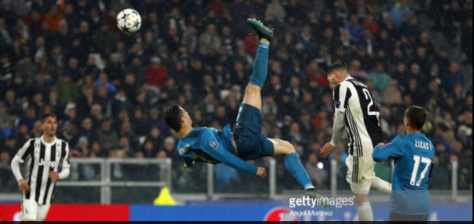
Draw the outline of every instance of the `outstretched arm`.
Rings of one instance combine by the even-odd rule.
[[[386,160],[390,157],[395,157],[393,158],[399,157],[403,155],[403,146],[402,148],[400,142],[400,138],[398,135],[392,142],[385,145],[385,144],[381,143],[376,146],[373,151],[372,156],[374,161],[377,162],[385,161]]]
[[[229,152],[221,145],[217,143],[217,140],[213,134],[208,130],[207,130],[202,133],[200,145],[201,150],[202,150],[215,159],[221,162],[242,172],[255,175],[257,174],[257,167],[244,161],[238,157],[233,154]]]

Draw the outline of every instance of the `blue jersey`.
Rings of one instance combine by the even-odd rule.
[[[184,137],[179,140],[177,148],[179,155],[183,157],[188,167],[192,166],[194,161],[215,164],[221,162],[240,171],[250,174],[257,174],[257,167],[244,161],[235,155],[234,148],[232,144],[232,140],[231,131],[229,125],[226,125],[222,131],[212,128],[197,128],[193,129]]]
[[[420,215],[429,213],[430,197],[428,191],[428,180],[430,176],[434,157],[434,147],[432,143],[424,134],[413,133],[408,135],[399,135],[390,143],[383,146],[377,145],[373,152],[373,159],[377,162],[383,161],[392,156],[395,161],[395,165],[393,173],[392,188],[392,194],[390,202],[390,210],[398,213],[410,215]]]

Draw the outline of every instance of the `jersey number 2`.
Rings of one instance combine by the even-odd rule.
[[[413,186],[420,186],[422,180],[424,179],[427,172],[431,163],[431,159],[430,159],[426,157],[421,157],[418,155],[414,155],[413,160],[414,158],[415,162],[411,177],[410,181],[410,185]],[[426,165],[422,172],[421,172],[419,180],[415,182],[416,176],[417,176],[420,163],[420,158],[421,160],[421,162],[426,164]]]
[[[367,113],[368,115],[372,115],[377,117],[377,120],[379,120],[379,112],[377,111],[371,111],[370,109],[374,104],[374,102],[368,89],[364,88],[363,90],[366,100],[370,100],[370,101],[367,106]]]

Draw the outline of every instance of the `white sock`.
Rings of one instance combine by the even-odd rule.
[[[359,221],[373,221],[373,213],[370,203],[369,201],[358,204],[356,204],[356,209],[357,207]]]
[[[389,194],[393,193],[392,192],[392,187],[391,183],[388,182],[376,176],[372,179],[371,184],[371,189],[383,192]]]
[[[306,190],[310,189],[314,189],[316,188],[312,185],[309,186],[304,189]]]

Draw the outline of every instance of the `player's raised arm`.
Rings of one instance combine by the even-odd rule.
[[[200,148],[209,155],[225,164],[238,170],[246,173],[256,175],[257,173],[257,167],[244,161],[233,154],[227,151],[222,145],[218,144],[218,142],[214,135],[209,130],[205,130],[202,134],[200,143],[199,144]]]
[[[374,161],[379,162],[386,160],[390,157],[395,157],[393,158],[399,157],[403,155],[403,148],[400,143],[402,137],[398,136],[393,140],[393,142],[386,144],[379,144],[375,147],[373,152],[372,155]]]

